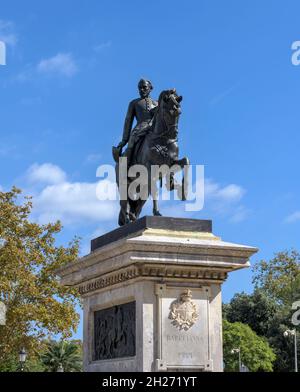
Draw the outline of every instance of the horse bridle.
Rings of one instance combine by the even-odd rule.
[[[171,124],[173,125],[168,124],[164,116],[162,116],[161,120],[163,121],[166,128],[166,131],[160,134],[153,137],[153,139],[164,138],[164,139],[168,139],[170,137],[168,136],[171,132],[169,131],[173,128],[176,128],[177,130],[178,125],[176,124]],[[174,93],[172,93],[171,95],[170,93],[169,99],[171,99],[175,106],[179,107],[179,104],[174,97]],[[177,138],[175,139],[170,139],[169,143],[166,144],[174,143],[173,142],[178,140]],[[160,109],[159,107],[156,113],[156,116],[157,117],[159,113],[159,109]],[[155,117],[155,122],[156,120],[157,119]],[[177,131],[176,131],[177,133],[179,132]]]

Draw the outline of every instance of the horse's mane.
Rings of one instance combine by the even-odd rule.
[[[163,90],[160,94],[158,100],[158,105],[155,111],[155,112],[152,123],[152,129],[154,129],[158,113],[159,113],[159,108],[160,110],[161,104],[162,102],[165,97],[165,96],[169,95],[171,90]]]
[[[160,107],[161,102],[164,98],[165,96],[170,94],[170,90],[163,90],[160,94],[158,100],[158,107]]]

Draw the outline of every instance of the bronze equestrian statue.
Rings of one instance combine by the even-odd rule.
[[[126,154],[128,161],[128,165],[130,165],[133,150],[137,142],[144,136],[148,133],[151,127],[151,122],[153,118],[158,103],[150,97],[150,93],[153,88],[152,84],[149,80],[141,79],[138,84],[139,94],[140,92],[140,98],[132,100],[129,105],[125,121],[122,140],[117,147],[118,155],[121,155],[122,148],[128,143]],[[132,128],[134,119],[136,119],[137,123],[133,130]]]
[[[150,81],[141,79],[138,86],[141,97],[130,102],[125,122],[122,140],[117,147],[113,147],[113,156],[116,163],[116,177],[119,190],[122,185],[119,178],[121,158],[127,157],[128,170],[135,165],[141,165],[146,168],[148,175],[146,186],[146,198],[137,198],[127,192],[130,185],[135,179],[127,175],[127,189],[126,198],[120,201],[119,225],[121,226],[136,220],[139,216],[148,196],[151,195],[153,200],[153,214],[159,216],[161,215],[158,208],[158,192],[156,184],[159,179],[162,185],[162,176],[156,176],[151,169],[155,166],[160,167],[166,166],[174,171],[169,174],[166,185],[169,190],[173,190],[175,186],[179,189],[174,179],[175,172],[181,169],[185,168],[179,195],[182,200],[186,200],[187,168],[190,160],[186,157],[178,159],[178,122],[181,111],[180,103],[183,97],[178,96],[175,89],[167,90],[162,91],[157,102],[150,98],[150,93],[153,88]],[[127,150],[122,155],[122,148],[128,143]],[[131,130],[135,117],[137,121],[136,126]]]

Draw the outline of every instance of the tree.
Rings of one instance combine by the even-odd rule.
[[[270,298],[274,299],[280,305],[291,307],[292,303],[300,298],[300,254],[295,249],[290,251],[285,251],[276,253],[274,258],[269,261],[262,260],[253,267],[254,275],[253,282],[256,288],[260,288],[264,290]]]
[[[58,342],[52,341],[48,343],[47,351],[41,356],[41,360],[46,370],[52,372],[57,372],[61,366],[64,372],[78,371],[82,371],[82,358],[81,354],[80,345],[75,342],[61,341]]]
[[[275,371],[287,371],[292,370],[294,366],[293,357],[293,345],[283,336],[283,332],[290,327],[287,322],[289,314],[285,314],[281,306],[272,299],[268,298],[266,294],[260,289],[256,289],[253,294],[240,293],[235,295],[232,299],[229,304],[222,305],[225,310],[223,314],[224,318],[230,322],[241,322],[250,326],[251,329],[260,336],[265,337],[276,354],[276,359],[273,367]]]
[[[238,348],[240,349],[241,361],[251,372],[262,371],[273,371],[273,363],[276,357],[273,351],[266,340],[263,338],[258,336],[249,326],[239,322],[231,323],[224,319],[223,324],[223,346],[225,367],[225,371],[238,371],[238,354],[230,352],[234,349]]]
[[[7,305],[7,315],[6,325],[0,327],[0,363],[11,357],[12,353],[18,353],[21,347],[25,347],[29,357],[34,357],[43,347],[42,337],[60,334],[65,337],[70,336],[77,328],[79,317],[74,307],[78,304],[78,291],[65,286],[61,286],[55,272],[58,268],[75,261],[78,255],[79,243],[77,237],[66,247],[55,245],[56,236],[61,230],[61,224],[59,223],[41,225],[30,220],[32,205],[30,198],[22,198],[21,191],[14,187],[10,192],[0,192],[0,300]]]
[[[16,353],[10,353],[12,354],[6,356],[5,361],[1,361],[0,364],[0,372],[20,372],[21,368],[20,365],[18,352]],[[44,366],[40,360],[38,356],[29,356],[24,365],[24,371],[27,372],[44,372],[45,370]]]
[[[248,295],[244,293],[236,294],[229,304],[223,305],[224,313],[224,317],[231,322],[242,322],[249,325],[257,334],[266,338],[277,356],[273,366],[275,371],[294,371],[294,346],[292,340],[283,336],[284,330],[295,328],[291,323],[291,319],[293,311],[291,308],[293,302],[300,299],[300,253],[294,250],[277,253],[270,261],[262,260],[255,265],[253,282],[255,286],[255,290],[253,294]],[[300,337],[298,332],[298,352],[300,357]]]
[[[293,371],[294,367],[294,361],[293,344],[290,340],[283,337],[283,332],[287,329],[295,328],[291,322],[292,312],[293,314],[292,305],[293,302],[300,299],[300,253],[295,250],[277,252],[274,257],[269,261],[262,260],[254,266],[254,275],[253,282],[255,287],[265,292],[268,297],[276,304],[276,309],[266,332],[265,335],[276,352],[277,358],[274,368],[278,371]],[[298,333],[298,352],[300,355],[300,338]]]
[[[253,294],[249,295],[245,293],[239,293],[234,295],[229,304],[226,304],[226,310],[223,316],[230,322],[241,322],[249,325],[251,329],[261,336],[267,336],[275,314],[277,311],[278,306],[274,300],[269,298],[262,290],[256,289]]]

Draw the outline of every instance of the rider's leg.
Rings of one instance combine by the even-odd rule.
[[[128,168],[131,164],[132,156],[133,149],[132,147],[128,147],[126,151],[127,160],[128,164]]]
[[[136,136],[134,132],[130,137],[130,138],[128,142],[128,146],[126,152],[127,160],[128,164],[128,168],[131,165],[132,157],[133,150],[136,142]]]
[[[151,174],[149,177],[149,183],[151,187],[151,194],[153,201],[153,215],[156,216],[161,216],[161,215],[158,208],[158,191],[157,184],[155,179],[151,177]]]

